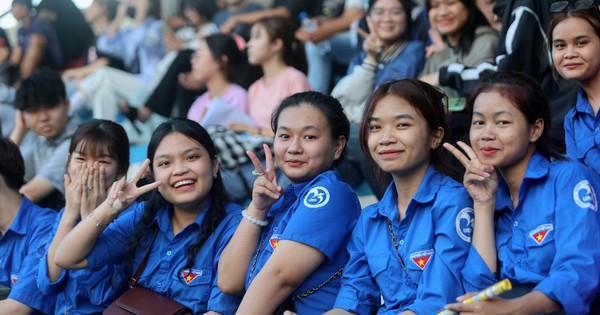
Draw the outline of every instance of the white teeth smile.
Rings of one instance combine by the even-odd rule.
[[[177,182],[173,185],[174,188],[178,188],[185,185],[189,185],[194,183],[196,181],[190,180],[185,180]]]

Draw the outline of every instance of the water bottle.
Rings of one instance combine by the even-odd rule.
[[[310,33],[314,31],[318,28],[317,24],[310,18],[306,12],[301,12],[299,15],[299,20],[300,18],[302,28],[307,32]],[[316,45],[319,52],[323,55],[328,54],[331,49],[329,41],[326,39],[317,44],[314,45]]]

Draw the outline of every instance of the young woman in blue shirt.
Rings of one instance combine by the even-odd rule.
[[[124,289],[123,283],[127,280],[122,266],[118,264],[107,264],[92,272],[88,270],[65,270],[54,263],[54,255],[58,246],[68,232],[74,228],[76,224],[87,217],[91,211],[106,199],[111,184],[126,175],[129,164],[129,150],[121,149],[129,147],[128,137],[121,125],[111,121],[93,119],[80,126],[75,132],[71,140],[67,162],[67,173],[65,177],[65,206],[59,213],[50,234],[45,257],[40,262],[37,269],[37,285],[44,294],[57,296],[57,302],[54,310],[54,314],[89,314],[103,311]]]
[[[354,230],[348,246],[350,257],[342,278],[342,285],[333,309],[328,314],[431,314],[463,292],[461,271],[470,246],[473,213],[472,202],[463,186],[448,175],[453,173],[441,145],[449,136],[445,109],[446,97],[442,91],[426,83],[412,79],[404,79],[384,83],[370,97],[364,112],[360,130],[360,144],[367,158],[377,165],[380,175],[389,185],[381,201],[364,209]]]
[[[253,162],[257,178],[254,183],[251,203],[243,214],[244,218],[224,252],[219,263],[219,286],[224,292],[245,294],[237,314],[270,314],[285,300],[292,299],[299,314],[321,314],[332,307],[340,284],[340,273],[348,258],[346,247],[351,232],[360,212],[360,205],[355,194],[349,186],[343,182],[332,168],[341,159],[349,132],[349,123],[339,102],[334,97],[313,91],[294,94],[284,99],[272,115],[272,130],[275,134],[273,146],[276,161],[279,168],[292,183],[284,189],[277,182],[274,162],[270,149],[265,144],[266,158],[266,169],[252,152],[248,152]]]
[[[576,104],[567,114],[564,121],[566,150],[569,157],[584,163],[596,173],[600,175],[600,118],[598,114],[600,106],[600,8],[592,1],[589,8],[571,9],[568,5],[563,12],[555,13],[549,24],[549,39],[551,43],[552,57],[555,69],[564,79],[577,81],[580,86]],[[571,104],[564,104],[564,106],[571,106]]]
[[[578,162],[566,161],[553,147],[551,140],[550,112],[548,102],[538,83],[526,75],[516,72],[498,72],[483,80],[471,97],[466,107],[472,116],[470,132],[471,146],[457,142],[465,154],[449,144],[444,144],[466,168],[463,182],[473,199],[475,215],[472,246],[463,271],[464,283],[466,291],[479,291],[506,277],[513,283],[512,299],[497,299],[469,304],[451,304],[446,307],[455,311],[493,314],[533,314],[544,312],[563,311],[567,314],[586,314],[599,288],[600,266],[600,228],[596,193],[600,187],[597,175]],[[457,300],[465,300],[465,295]]]
[[[207,132],[198,123],[185,119],[172,119],[162,124],[154,131],[148,146],[148,157],[131,182],[127,183],[122,179],[112,185],[106,200],[72,230],[59,245],[54,258],[56,263],[64,268],[78,269],[87,268],[93,270],[107,264],[132,263],[132,271],[139,265],[150,245],[151,247],[147,264],[136,284],[174,300],[201,314],[231,314],[237,309],[239,297],[224,294],[217,288],[217,264],[220,255],[239,223],[241,207],[228,203],[219,169],[216,150]],[[142,194],[151,192],[149,200],[138,204],[120,217],[115,217],[129,206]],[[139,187],[135,185],[149,167],[155,182]]]

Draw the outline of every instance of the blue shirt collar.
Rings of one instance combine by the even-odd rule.
[[[173,205],[166,203],[161,206],[156,215],[153,221],[152,225],[157,224],[160,230],[169,236],[168,232],[172,230],[171,217],[173,209]],[[209,210],[209,208],[212,204],[210,197],[206,204],[202,209],[195,219],[190,225],[196,225],[200,228],[206,215]],[[173,236],[173,233],[169,234]]]
[[[526,172],[522,181],[521,188],[529,181],[542,179],[548,175],[551,162],[546,158],[538,152],[536,150],[532,156],[527,166]],[[507,183],[505,182],[504,178],[500,177],[498,195],[496,203],[496,210],[499,210],[507,208],[512,209],[512,203],[509,192]]]
[[[419,203],[424,204],[430,202],[435,199],[439,186],[443,177],[443,175],[436,171],[432,165],[429,165],[417,191],[413,197],[413,201]],[[374,218],[379,215],[389,218],[391,220],[396,219],[398,215],[397,202],[397,193],[393,180],[386,190],[379,204],[377,213],[373,213],[370,217]]]
[[[585,113],[593,115],[592,109],[587,98],[587,96],[584,90],[580,87],[579,86],[577,100],[575,107],[574,107],[576,112],[580,114],[585,114]]]
[[[32,207],[36,206],[26,197],[22,194],[22,201],[19,210],[12,223],[9,230],[16,234],[22,235],[26,235],[28,231],[29,226],[28,221],[29,213]]]

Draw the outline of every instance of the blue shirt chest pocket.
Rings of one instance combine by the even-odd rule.
[[[177,269],[172,275],[170,292],[170,296],[185,305],[194,309],[203,309],[205,310],[213,288],[213,283],[216,285],[215,277],[216,273],[212,266],[205,265],[201,266],[195,266],[188,270],[183,270]]]
[[[539,271],[545,272],[549,271],[556,253],[555,240],[555,232],[552,224],[543,224],[532,230],[526,235],[526,241],[525,241],[527,253],[526,264],[529,265],[529,269],[533,268]]]

